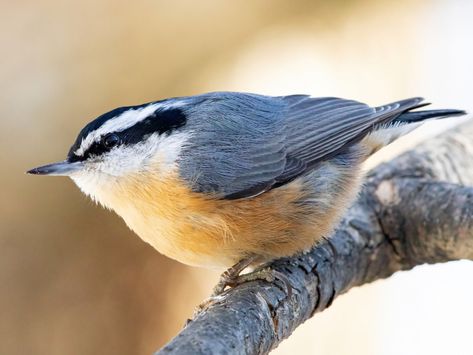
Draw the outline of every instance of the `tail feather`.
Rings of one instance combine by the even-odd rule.
[[[412,123],[434,118],[444,118],[448,117],[465,115],[466,111],[462,110],[452,109],[441,109],[437,110],[410,111],[405,112],[398,116],[393,122],[408,123]]]
[[[463,110],[449,109],[415,111],[409,111],[415,108],[419,108],[428,104],[420,104],[403,112],[387,124],[383,124],[374,129],[371,133],[364,138],[362,142],[365,146],[367,150],[367,155],[371,155],[383,147],[389,144],[398,138],[410,132],[421,125],[422,125],[423,121],[431,119],[465,115],[467,113]]]

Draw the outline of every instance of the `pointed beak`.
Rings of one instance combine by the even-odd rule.
[[[83,166],[82,162],[69,162],[66,160],[63,161],[38,167],[30,170],[26,172],[27,174],[38,175],[63,176],[69,176],[75,172],[81,170]]]

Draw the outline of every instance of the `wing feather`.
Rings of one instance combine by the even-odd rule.
[[[390,122],[402,113],[419,105],[421,98],[413,98],[374,108],[356,101],[332,97],[313,98],[306,95],[295,95],[275,97],[237,93],[214,93],[189,115],[196,118],[196,125],[199,132],[207,132],[207,135],[200,133],[192,144],[184,149],[193,150],[192,159],[182,160],[181,166],[194,183],[194,189],[198,191],[216,193],[227,199],[247,198],[255,196],[275,187],[280,186],[310,171],[320,162],[330,158],[347,147],[361,140],[377,126]],[[214,117],[214,121],[201,118],[203,114]]]
[[[304,161],[306,165],[310,167],[344,147],[347,143],[362,139],[373,127],[394,118],[401,113],[416,106],[422,99],[416,98],[401,101],[393,104],[372,108],[360,102],[329,97],[331,98],[309,98],[289,106],[287,115],[288,129],[290,133],[286,142],[287,153],[296,158]],[[311,107],[304,101],[311,103]],[[307,108],[313,107],[311,111]]]

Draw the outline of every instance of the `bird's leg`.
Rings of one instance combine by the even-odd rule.
[[[258,261],[258,257],[253,256],[243,259],[231,267],[222,274],[219,282],[214,289],[211,298],[217,297],[222,294],[227,286],[234,287],[246,282],[258,280],[263,280],[270,282],[277,280],[281,281],[284,285],[287,291],[288,297],[291,297],[292,291],[292,287],[286,276],[280,272],[264,265],[260,266],[255,270],[249,273],[241,275],[240,274],[244,269],[253,263]]]
[[[258,257],[253,255],[245,258],[241,260],[231,267],[224,272],[222,274],[218,283],[214,288],[211,297],[215,297],[223,293],[223,292],[228,285],[232,287],[237,285],[241,282],[238,282],[241,276],[240,274],[243,270],[254,262],[257,261]]]
[[[240,283],[241,272],[247,267],[258,260],[258,256],[249,256],[241,260],[231,267],[224,272],[222,274],[218,283],[214,288],[211,296],[198,306],[194,311],[193,319],[198,314],[203,311],[207,309],[219,299],[224,293],[226,286],[234,287]],[[186,324],[187,325],[192,320],[188,320]]]
[[[207,299],[195,309],[193,318],[201,312],[207,309],[221,298],[225,293],[226,286],[235,287],[243,283],[258,280],[265,280],[269,282],[276,280],[283,282],[287,292],[287,296],[291,298],[292,292],[292,287],[286,276],[278,271],[264,265],[253,271],[247,274],[239,275],[242,271],[253,263],[261,260],[256,256],[250,256],[241,260],[223,273],[217,285],[215,286],[211,296]],[[190,322],[190,319],[186,324]]]

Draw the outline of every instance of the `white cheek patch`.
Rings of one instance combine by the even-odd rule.
[[[167,102],[151,104],[142,108],[134,109],[130,109],[115,117],[107,121],[96,130],[89,133],[86,138],[82,140],[80,147],[73,153],[78,156],[82,156],[92,144],[108,133],[116,132],[120,132],[130,127],[152,115],[157,109],[164,109],[175,108],[183,105],[183,103],[178,101]]]
[[[149,136],[144,142],[128,146],[119,146],[113,149],[109,152],[99,157],[94,161],[85,162],[85,168],[81,171],[70,176],[84,193],[92,197],[95,201],[103,203],[100,196],[104,189],[108,190],[116,184],[120,184],[120,178],[126,177],[129,174],[144,172],[155,174],[157,178],[165,176],[176,168],[176,162],[183,147],[191,135],[189,132],[174,132],[169,135],[160,135],[156,133]]]
[[[100,161],[95,163],[95,168],[106,174],[119,177],[132,173],[136,173],[142,171],[148,171],[152,170],[157,174],[165,174],[174,168],[178,157],[184,144],[188,140],[189,134],[181,132],[179,133],[174,132],[170,135],[160,135],[156,133],[151,135],[143,142],[128,146],[119,146],[100,157]]]

